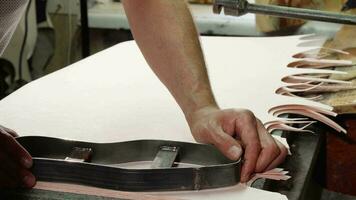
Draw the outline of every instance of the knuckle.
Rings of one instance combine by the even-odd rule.
[[[277,145],[273,145],[269,148],[271,148],[271,153],[273,156],[278,157],[280,155],[281,151],[278,147]]]
[[[247,122],[251,122],[256,121],[255,118],[254,114],[249,110],[243,110],[240,118],[242,119],[240,120]]]
[[[193,135],[196,141],[204,143],[208,143],[213,144],[215,143],[216,137],[214,133],[209,127],[210,126],[202,126],[200,127],[194,131],[195,133]]]
[[[247,109],[243,109],[243,113],[247,116],[254,117],[254,115],[252,111]]]
[[[255,119],[257,124],[258,122],[259,126],[260,124],[262,128],[267,131],[264,125],[263,124],[263,123],[260,119],[256,118]]]
[[[225,145],[225,141],[223,136],[219,134],[215,133],[211,133],[209,134],[212,140],[212,144],[213,143],[218,146],[223,146]]]
[[[281,156],[286,157],[288,154],[288,150],[284,145],[281,149],[280,147],[280,154]]]
[[[256,150],[256,151],[260,152],[262,149],[262,147],[259,141],[252,141],[249,143],[249,147],[250,146]]]
[[[7,133],[4,129],[0,127],[0,136],[3,137],[7,135]]]
[[[264,149],[267,153],[268,152],[269,155],[276,157],[279,155],[280,155],[281,151],[277,144],[273,143],[270,143],[272,144],[267,144],[269,145],[265,146]]]
[[[13,139],[13,137],[3,129],[0,129],[0,133],[2,140],[9,140]]]

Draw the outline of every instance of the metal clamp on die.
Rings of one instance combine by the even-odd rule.
[[[215,0],[213,7],[213,12],[219,15],[224,8],[225,15],[240,16],[248,13],[263,14],[281,17],[288,18],[295,18],[299,19],[319,21],[335,23],[343,24],[356,25],[356,15],[344,14],[316,10],[281,6],[270,5],[252,4],[245,0]],[[346,10],[354,7],[351,5],[356,5],[355,0],[349,0],[346,4],[348,9],[344,6],[342,10]]]

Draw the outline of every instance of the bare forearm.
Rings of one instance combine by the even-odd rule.
[[[188,119],[191,113],[203,107],[210,106],[216,106],[215,100],[211,91],[209,82],[197,32],[190,13],[184,0],[126,0],[123,1],[134,37],[147,61],[153,70],[170,91],[182,109]]]

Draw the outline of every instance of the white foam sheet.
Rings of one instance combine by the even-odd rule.
[[[32,135],[37,135],[93,142],[115,142],[142,139],[159,139],[194,142],[182,112],[168,91],[154,74],[146,63],[134,41],[119,44],[63,69],[28,84],[4,99],[0,103],[0,124],[16,130],[21,136]],[[300,40],[299,35],[291,37],[257,38],[202,37],[202,42],[213,90],[217,100],[221,107],[226,108],[240,107],[250,109],[264,122],[279,120],[266,112],[271,108],[283,104],[300,104],[318,107],[330,111],[331,107],[303,99],[283,96],[274,94],[275,90],[283,84],[281,78],[290,74],[298,73],[315,72],[311,69],[295,69],[286,67],[292,60],[291,55],[310,49],[306,47],[296,47]],[[243,189],[239,185],[234,187],[208,191],[181,193],[177,195],[191,199],[236,199],[286,199],[283,195],[248,188]]]
[[[61,70],[28,84],[0,102],[0,121],[3,125],[13,128],[22,135],[30,135],[34,134],[97,142],[121,141],[139,139],[166,139],[182,141],[193,141],[189,128],[182,112],[166,88],[157,78],[146,63],[138,48],[134,42],[127,42],[115,46]],[[273,94],[283,84],[280,77],[296,72],[300,73],[314,71],[310,69],[297,69],[284,67],[292,60],[291,56],[298,52],[305,51],[307,47],[296,47],[300,40],[299,35],[291,37],[259,38],[203,37],[202,42],[213,90],[220,107],[227,108],[241,107],[250,109],[264,122],[279,120],[266,112],[272,107],[287,104],[298,104],[319,107],[330,111],[331,107],[303,99]]]
[[[86,194],[99,196],[111,198],[119,198],[141,200],[149,200],[153,199],[168,200],[177,200],[188,199],[199,200],[203,199],[210,200],[236,200],[234,199],[243,200],[287,200],[287,198],[279,193],[275,193],[261,190],[249,187],[245,185],[241,184],[231,187],[216,189],[199,191],[175,192],[160,192],[150,193],[136,192],[136,193],[111,190],[78,185],[76,186],[69,184],[58,183],[44,182],[39,182],[36,186],[37,189],[57,191],[80,194]]]

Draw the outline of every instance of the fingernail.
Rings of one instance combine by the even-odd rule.
[[[32,160],[25,158],[24,158],[20,161],[22,161],[22,165],[26,168],[31,168],[33,163]]]
[[[32,175],[28,175],[23,178],[23,183],[25,187],[30,188],[34,186],[36,181],[34,176]]]
[[[241,148],[240,148],[236,146],[232,146],[228,151],[228,153],[229,157],[233,159],[233,160],[237,160],[241,157],[242,153],[242,152]]]

